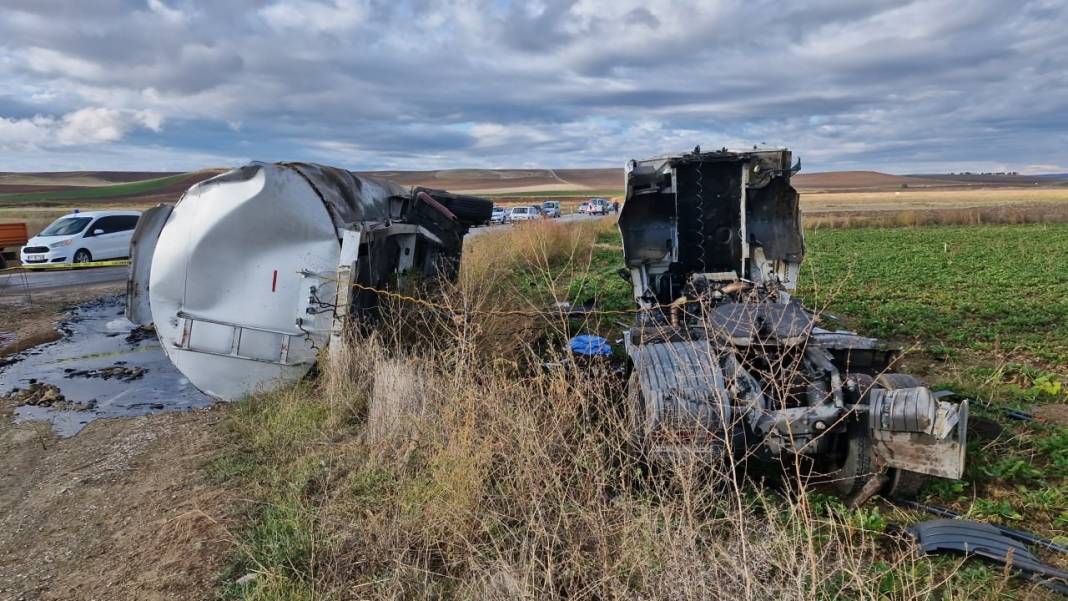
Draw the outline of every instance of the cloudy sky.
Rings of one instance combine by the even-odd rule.
[[[399,168],[620,166],[626,159],[703,146],[787,145],[803,158],[806,170],[872,169],[901,173],[965,170],[1068,172],[1068,2],[983,0],[918,1],[648,0],[226,0],[0,0],[0,171],[81,169],[176,170],[263,160],[307,160],[367,169]]]

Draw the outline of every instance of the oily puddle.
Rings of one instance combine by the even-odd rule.
[[[0,370],[0,394],[13,398],[18,405],[15,411],[15,423],[33,420],[49,421],[59,436],[73,436],[93,419],[137,416],[151,413],[209,406],[214,401],[190,384],[165,356],[154,333],[135,326],[123,317],[123,299],[120,295],[75,306],[58,329],[63,333],[63,339],[14,355]]]

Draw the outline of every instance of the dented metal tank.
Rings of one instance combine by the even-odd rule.
[[[127,313],[132,322],[154,325],[169,360],[198,388],[217,398],[234,399],[300,379],[308,372],[320,352],[343,335],[347,327],[376,308],[378,297],[367,288],[389,288],[395,275],[414,270],[431,277],[454,277],[467,227],[488,220],[492,206],[489,201],[420,188],[411,189],[341,169],[306,163],[254,163],[238,168],[192,186],[175,205],[161,205],[147,212],[133,235]]]

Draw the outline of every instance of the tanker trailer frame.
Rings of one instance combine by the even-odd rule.
[[[792,297],[805,251],[798,195],[789,180],[799,168],[787,149],[702,152],[699,148],[682,155],[629,162],[626,169],[626,197],[619,221],[625,259],[639,312],[624,339],[632,370],[627,396],[634,409],[634,439],[650,462],[662,463],[695,458],[722,463],[750,456],[770,461],[800,458],[858,503],[877,493],[912,495],[926,477],[959,478],[963,473],[968,405],[940,401],[918,378],[893,372],[899,350],[884,342],[845,331],[830,331],[817,327],[818,318]]]

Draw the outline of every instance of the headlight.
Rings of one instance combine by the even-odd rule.
[[[69,239],[51,244],[48,247],[53,249],[65,246],[71,245],[73,239]]]

